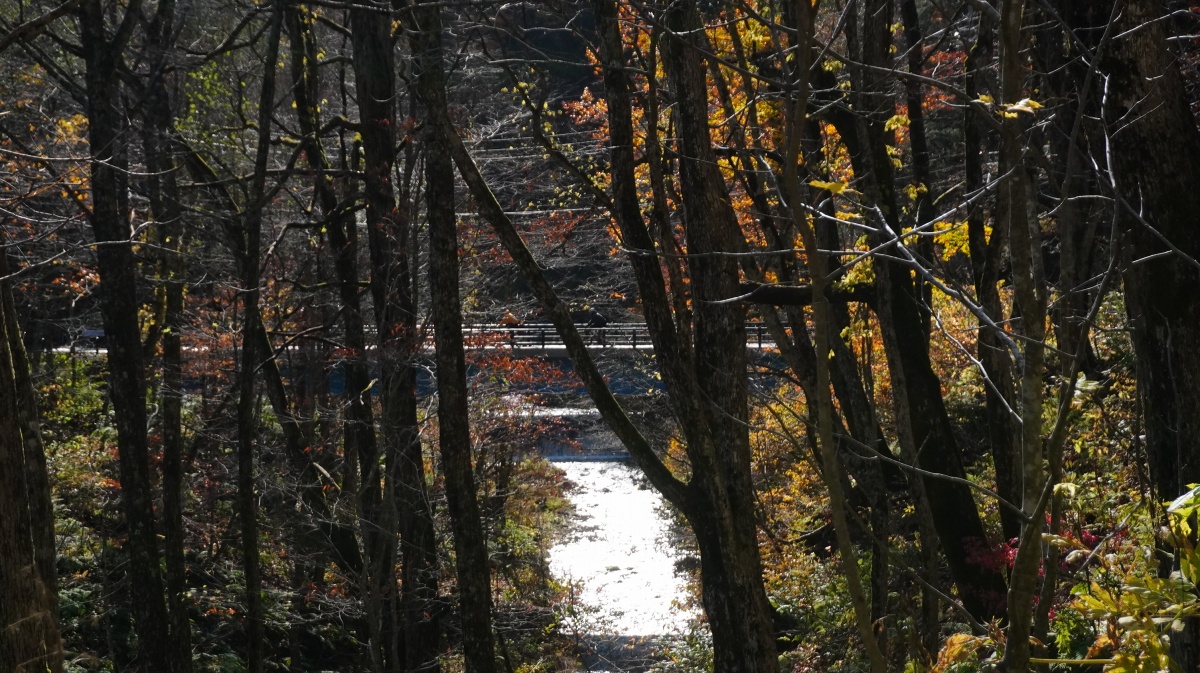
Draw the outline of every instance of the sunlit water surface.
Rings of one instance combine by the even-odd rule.
[[[618,462],[556,462],[576,486],[568,495],[578,513],[572,529],[550,552],[550,568],[559,579],[572,581],[579,586],[578,602],[583,609],[572,625],[578,632],[615,634],[623,636],[663,635],[682,632],[694,613],[679,607],[685,598],[683,580],[675,575],[674,564],[679,555],[670,539],[668,522],[661,508],[663,503],[661,496],[638,479],[635,468]]]

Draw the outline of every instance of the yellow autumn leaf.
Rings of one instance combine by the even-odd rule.
[[[1041,104],[1029,98],[1024,98],[1016,103],[1005,106],[1006,112],[1004,117],[1009,117],[1016,116],[1016,113],[1021,113],[1034,114],[1037,110],[1042,108]]]
[[[815,188],[829,191],[834,194],[840,194],[846,190],[848,183],[843,181],[831,182],[816,180],[814,180],[807,183],[811,186]]]
[[[965,221],[939,221],[934,224],[934,243],[941,248],[939,256],[943,261],[947,261],[955,255],[961,253],[969,253],[969,231]]]
[[[980,647],[986,643],[985,639],[968,634],[958,633],[950,636],[946,641],[933,668],[931,673],[943,673],[956,664],[968,661]]]
[[[906,128],[912,123],[908,115],[898,114],[889,118],[885,123],[884,130],[887,131],[891,131],[897,128]]]

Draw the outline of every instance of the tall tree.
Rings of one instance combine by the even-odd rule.
[[[146,28],[147,50],[151,56],[143,110],[143,147],[147,168],[146,189],[153,216],[159,225],[156,234],[161,255],[159,262],[161,285],[158,292],[161,309],[161,332],[162,483],[165,577],[168,609],[173,639],[182,673],[190,673],[192,667],[191,628],[187,610],[184,518],[183,431],[183,364],[182,341],[186,262],[184,254],[184,204],[180,188],[176,143],[172,133],[174,116],[168,86],[172,41],[176,33],[174,0],[159,3]]]
[[[331,174],[334,168],[324,149],[319,100],[321,87],[315,21],[312,11],[303,4],[287,8],[287,33],[291,44],[290,57],[293,99],[305,158],[314,173],[315,214],[331,246],[346,348],[345,379],[346,408],[343,425],[343,454],[349,473],[358,468],[359,474],[347,474],[344,484],[357,486],[357,499],[366,564],[362,590],[365,601],[372,664],[375,671],[398,670],[399,658],[396,612],[397,589],[394,576],[396,544],[395,503],[385,500],[374,413],[369,397],[372,388],[360,287],[358,226],[345,194],[340,193]]]
[[[1025,168],[1025,156],[1028,146],[1023,131],[1024,120],[1019,113],[1009,112],[1001,121],[999,170],[1002,176],[998,196],[996,226],[1006,229],[1009,244],[1015,305],[1014,314],[1020,316],[1015,329],[1021,341],[1020,375],[1018,392],[1020,423],[1016,444],[1022,513],[1025,517],[1009,582],[1007,644],[1002,664],[1007,670],[1022,671],[1028,668],[1034,602],[1038,589],[1038,567],[1041,563],[1041,544],[1048,490],[1043,433],[1043,414],[1046,322],[1046,289],[1041,264],[1041,243],[1040,226],[1036,217],[1030,217],[1030,181]],[[1023,97],[1025,86],[1026,58],[1023,54],[1025,14],[1025,2],[1009,0],[1002,5],[1000,12],[1000,104],[1014,107]]]
[[[1020,502],[1019,482],[1016,476],[1014,398],[1012,365],[1002,330],[996,322],[981,324],[977,344],[977,355],[985,382],[985,408],[989,445],[996,477],[997,492],[1010,503]],[[985,209],[982,205],[969,209],[967,219],[972,275],[977,299],[982,310],[995,320],[1003,317],[1003,310],[998,286],[1008,231],[1003,227],[995,228],[995,233],[989,238],[986,231]],[[985,143],[991,127],[988,109],[977,107],[968,110],[964,118],[964,168],[965,186],[972,194],[984,188]],[[966,93],[977,98],[992,93],[985,74],[990,66],[994,50],[995,32],[993,14],[982,10],[978,15],[975,41],[966,60]],[[1004,507],[1000,511],[1002,529],[1006,540],[1019,537],[1022,520],[1012,508]]]
[[[1189,109],[1177,59],[1170,48],[1163,4],[1157,0],[1129,0],[1115,3],[1120,10],[1113,47],[1101,64],[1107,77],[1105,117],[1112,160],[1106,167],[1123,223],[1125,300],[1135,348],[1138,391],[1145,423],[1145,448],[1154,498],[1160,502],[1176,498],[1200,478],[1200,388],[1200,232],[1195,225],[1195,213],[1200,211],[1200,192],[1194,188],[1200,178],[1200,132]],[[1200,623],[1190,619],[1185,630],[1171,636],[1172,657],[1183,671],[1200,668]],[[1172,564],[1164,560],[1163,573]]]
[[[394,666],[410,671],[437,671],[441,648],[437,601],[437,549],[433,517],[426,489],[426,474],[418,428],[415,357],[420,340],[412,278],[411,213],[398,206],[395,179],[398,107],[390,13],[361,5],[351,8],[350,23],[364,167],[364,192],[371,271],[370,290],[375,310],[381,374],[380,440],[385,468],[380,529],[383,536],[399,532],[402,546],[401,567],[403,642],[394,648],[401,656]],[[394,562],[382,557],[375,561],[382,577],[389,574]],[[414,156],[410,145],[405,156]]]
[[[139,20],[141,0],[132,0],[114,20],[102,0],[85,0],[78,13],[84,65],[90,156],[91,211],[90,222],[97,245],[96,256],[100,279],[100,305],[108,347],[109,393],[115,413],[121,494],[128,533],[126,545],[129,555],[130,596],[138,638],[138,655],[142,667],[172,673],[182,670],[173,644],[164,593],[154,515],[147,440],[146,380],[138,319],[139,311],[137,265],[133,251],[129,215],[128,157],[126,128],[120,107],[122,91],[118,70],[132,33]]]
[[[685,441],[693,478],[686,483],[671,474],[644,435],[633,425],[599,373],[567,310],[500,205],[453,128],[444,105],[432,113],[474,199],[563,338],[576,370],[603,417],[656,488],[682,511],[696,533],[701,555],[704,606],[713,635],[715,665],[718,670],[768,672],[778,670],[769,606],[763,586],[754,515],[747,430],[744,313],[740,305],[715,301],[737,295],[737,263],[723,254],[736,250],[736,227],[707,134],[707,108],[703,64],[699,57],[699,16],[689,8],[674,6],[667,12],[674,42],[668,60],[685,143],[684,192],[693,195],[685,203],[690,257],[687,261],[692,288],[698,293],[693,322],[680,327],[667,291],[653,240],[640,211],[634,174],[633,109],[615,3],[597,0],[595,7],[609,116],[614,217],[629,255],[660,370]],[[693,342],[684,342],[684,335],[695,334]]]
[[[875,257],[876,305],[888,366],[902,454],[924,472],[919,479],[928,510],[962,603],[974,617],[985,620],[1003,614],[1007,582],[999,570],[973,561],[978,552],[990,549],[989,539],[970,489],[966,484],[962,456],[942,394],[941,381],[933,368],[922,313],[922,297],[914,272],[900,246],[903,228],[893,169],[885,137],[886,121],[894,112],[873,69],[890,67],[891,3],[884,0],[867,0],[862,8],[862,26],[850,21],[848,40],[863,65],[853,68],[856,115],[836,115],[831,119],[848,147],[855,175],[861,177],[868,200],[878,209],[870,244],[890,253]]]
[[[0,668],[17,673],[61,673],[63,669],[63,652],[58,620],[58,605],[53,524],[48,475],[35,413],[36,405],[10,287],[6,257],[0,253],[0,274],[6,278],[0,282],[0,594],[5,598],[0,603]]]
[[[687,381],[677,381],[671,397],[686,397],[677,406],[693,468],[689,497],[682,508],[691,523],[702,553],[703,599],[714,637],[715,667],[730,671],[770,671],[778,668],[771,628],[769,607],[763,587],[754,511],[747,426],[747,384],[744,306],[721,301],[739,295],[737,261],[724,253],[735,252],[740,235],[708,131],[709,117],[705,70],[700,50],[703,25],[697,8],[672,5],[666,7],[663,61],[674,92],[680,151],[680,177],[694,311],[693,347],[681,349],[691,361],[678,363]],[[614,200],[631,221],[637,203],[622,203],[631,193],[631,184]],[[632,176],[627,162],[614,180],[628,181]],[[644,227],[639,214],[638,221],[622,222],[622,228]],[[604,55],[610,67],[614,53]]]
[[[457,138],[448,123],[441,6],[416,6],[412,10],[412,46],[417,93],[425,107],[423,142],[429,229],[429,269],[432,317],[434,325],[438,391],[438,438],[454,540],[464,651],[468,673],[492,673],[497,670],[492,629],[491,572],[480,514],[472,462],[467,382],[463,343],[452,144]]]
[[[237,507],[240,522],[240,536],[246,607],[244,623],[246,638],[246,666],[249,673],[261,673],[264,669],[264,639],[265,635],[255,478],[255,452],[257,432],[257,370],[268,354],[260,350],[261,315],[259,310],[261,275],[261,247],[262,225],[266,204],[268,163],[272,136],[272,120],[275,104],[276,65],[284,17],[283,2],[275,2],[272,6],[258,107],[256,145],[253,170],[247,196],[247,206],[243,212],[243,255],[241,259],[243,322],[237,413]]]

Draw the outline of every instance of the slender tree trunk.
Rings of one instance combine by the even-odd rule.
[[[147,31],[155,61],[148,84],[145,108],[143,140],[148,170],[147,189],[152,211],[160,226],[157,236],[162,254],[161,268],[164,309],[161,361],[162,457],[163,522],[167,602],[171,630],[181,673],[192,671],[191,631],[186,599],[185,534],[183,524],[183,485],[182,360],[181,333],[184,326],[184,301],[183,210],[177,175],[178,167],[172,152],[171,130],[173,117],[164,74],[166,53],[173,29],[175,3],[171,0],[160,3]]]
[[[1049,182],[1057,191],[1058,202],[1054,207],[1059,253],[1056,278],[1047,268],[1047,279],[1056,283],[1061,296],[1054,303],[1052,314],[1058,350],[1062,352],[1063,368],[1067,368],[1079,346],[1083,346],[1085,357],[1083,372],[1090,378],[1100,378],[1098,358],[1089,340],[1083,337],[1091,329],[1083,321],[1094,293],[1090,283],[1104,240],[1100,226],[1109,220],[1109,208],[1076,198],[1080,195],[1099,193],[1096,179],[1083,170],[1088,152],[1103,154],[1103,145],[1098,141],[1104,134],[1093,121],[1099,108],[1100,72],[1094,55],[1102,55],[1107,48],[1113,29],[1110,18],[1111,3],[1059,0],[1047,8],[1037,7],[1038,17],[1027,23],[1040,26],[1033,40],[1034,71],[1044,73],[1039,84],[1039,96],[1064,102],[1064,108],[1056,113],[1046,131],[1050,161]]]
[[[666,272],[672,308],[681,343],[688,344],[691,340],[692,312],[689,306],[689,293],[682,253],[671,218],[671,209],[668,202],[668,165],[665,159],[659,131],[661,100],[658,78],[648,78],[645,100],[645,156],[650,178],[652,208],[650,213],[653,233],[656,237],[659,250],[665,255],[659,261]],[[652,35],[649,51],[650,71],[656,71],[658,66],[658,46],[661,41],[661,32],[656,30]]]
[[[268,353],[260,350],[261,315],[259,311],[260,285],[260,243],[263,214],[265,209],[266,175],[270,146],[275,93],[276,68],[284,11],[282,3],[276,2],[272,12],[258,110],[258,136],[253,175],[243,219],[244,255],[242,259],[243,293],[243,322],[242,351],[239,372],[239,400],[237,412],[237,507],[241,524],[241,549],[246,596],[245,630],[247,642],[246,661],[248,673],[263,673],[265,628],[263,614],[254,471],[254,457],[257,432],[256,413],[257,400],[256,373],[259,363]]]
[[[787,145],[785,154],[786,166],[783,177],[784,195],[804,246],[813,288],[813,318],[815,354],[815,395],[808,403],[817,407],[817,431],[823,476],[828,492],[843,576],[846,580],[857,627],[873,673],[885,673],[887,664],[872,625],[874,607],[862,584],[854,546],[851,542],[843,483],[844,475],[834,436],[834,410],[829,357],[824,355],[831,351],[834,317],[826,293],[829,277],[828,260],[818,244],[817,233],[802,205],[803,193],[798,173],[801,160],[801,149],[807,114],[808,57],[811,52],[809,43],[813,25],[812,9],[806,4],[799,9],[796,24],[800,30],[800,62],[802,87],[798,101],[789,109]],[[873,578],[878,565],[887,566],[886,550],[877,550],[873,557]],[[886,598],[886,582],[876,587],[875,599]],[[886,496],[882,509],[886,521]],[[881,508],[877,506],[872,509],[877,516]]]
[[[349,467],[345,485],[356,485],[361,523],[360,527],[366,559],[362,581],[372,666],[378,672],[398,670],[396,622],[387,615],[394,608],[396,589],[394,574],[395,544],[394,503],[384,501],[373,411],[368,396],[371,388],[364,320],[359,291],[358,238],[353,213],[344,207],[333,180],[328,174],[332,167],[322,144],[318,99],[320,90],[316,37],[312,29],[314,18],[306,6],[294,6],[287,10],[287,30],[291,46],[292,92],[306,160],[319,173],[314,181],[315,200],[333,255],[347,353],[345,374],[346,410],[343,426],[344,456]],[[352,474],[355,463],[360,471],[358,475]]]
[[[467,671],[471,673],[492,673],[497,670],[492,628],[491,574],[475,486],[469,429],[469,410],[460,307],[458,251],[452,152],[447,126],[435,118],[446,113],[442,36],[441,6],[413,9],[415,31],[412,38],[418,95],[425,105],[427,115],[424,142],[426,169],[426,195],[429,216],[431,313],[434,321],[438,392],[439,443],[455,546],[460,608]]]
[[[878,315],[891,378],[902,454],[928,472],[965,479],[962,460],[941,392],[941,382],[933,370],[921,315],[919,291],[910,268],[888,258],[888,253],[875,258]],[[931,518],[963,604],[974,617],[985,620],[1004,614],[1006,583],[1002,573],[975,562],[974,558],[991,547],[969,488],[962,483],[923,475],[920,480]],[[883,123],[892,113],[884,98],[867,96],[858,104],[860,117],[835,116],[834,122],[849,148],[856,175],[864,176],[868,199],[878,205],[883,218],[871,240],[875,246],[889,244],[900,232],[896,191],[883,136]],[[890,6],[886,0],[868,0],[863,12],[862,59],[867,65],[889,66]],[[861,73],[859,90],[870,94],[869,73]]]
[[[778,667],[757,542],[746,418],[747,408],[746,356],[743,306],[715,301],[738,295],[738,263],[731,256],[704,254],[735,251],[740,233],[708,134],[707,86],[700,51],[702,23],[696,8],[674,5],[666,8],[663,62],[675,95],[674,108],[680,144],[680,178],[688,251],[697,255],[688,260],[694,311],[694,358],[690,372],[677,365],[687,382],[671,390],[672,397],[689,395],[691,385],[705,394],[682,401],[680,408],[696,405],[680,418],[691,427],[684,430],[693,476],[683,510],[695,532],[701,553],[703,601],[713,635],[715,668],[724,671],[775,671]],[[606,68],[606,94],[610,99],[610,113],[628,91],[626,82]],[[597,2],[600,22],[612,22],[612,5]],[[605,23],[604,47],[612,47],[615,24]],[[619,205],[631,220],[637,204]],[[609,49],[603,55],[606,64],[613,64],[617,55]],[[627,185],[619,198],[623,200],[632,193]]]
[[[933,189],[933,178],[923,108],[924,86],[913,79],[904,79],[906,109],[909,120],[908,130],[912,157],[913,183],[915,187],[914,221],[919,226],[927,223],[932,215]],[[915,0],[901,0],[899,4],[906,45],[908,70],[914,74],[921,74],[925,62],[923,33]],[[917,280],[921,314],[927,334],[932,326],[932,284]],[[914,249],[926,264],[932,264],[934,250],[932,237],[924,236],[918,239]]]
[[[1104,118],[1109,127],[1115,196],[1119,199],[1125,240],[1125,299],[1134,344],[1139,397],[1144,415],[1146,452],[1154,499],[1160,502],[1178,497],[1193,483],[1200,482],[1200,382],[1200,232],[1194,221],[1200,206],[1200,132],[1189,109],[1177,60],[1169,47],[1163,5],[1157,0],[1128,0],[1117,4],[1121,11],[1111,56],[1101,63],[1108,77]],[[1189,619],[1183,632],[1171,635],[1171,656],[1181,670],[1200,670],[1200,620]]]
[[[1010,503],[1020,503],[1019,481],[1015,450],[1015,402],[1012,366],[1010,356],[999,330],[991,325],[980,325],[977,352],[985,379],[985,407],[989,446],[993,461],[998,493]],[[981,308],[998,323],[1004,315],[998,289],[1002,256],[1007,244],[1007,229],[996,227],[989,239],[986,233],[984,213],[981,208],[972,208],[967,215],[969,247],[974,286]],[[981,117],[988,112],[970,109],[964,120],[965,157],[965,187],[971,193],[984,188],[985,139],[988,126]],[[978,19],[977,37],[966,62],[967,77],[966,91],[973,96],[991,95],[984,75],[992,60],[994,33],[993,20],[982,12]],[[1020,536],[1021,518],[1010,508],[1001,506],[1000,515],[1004,539],[1011,540]]]
[[[0,282],[0,451],[0,597],[0,669],[17,673],[60,673],[63,669],[63,649],[59,630],[57,588],[51,495],[36,410],[36,403],[9,282]],[[0,276],[8,277],[7,257],[0,252]]]
[[[137,262],[131,249],[124,130],[118,105],[121,89],[117,73],[118,63],[140,7],[140,0],[133,0],[125,9],[124,18],[112,36],[108,36],[105,6],[100,0],[85,0],[80,9],[81,42],[85,64],[89,145],[91,150],[92,227],[97,244],[96,257],[100,275],[100,303],[108,346],[109,394],[114,408],[122,502],[128,530],[126,546],[130,556],[128,572],[140,664],[144,669],[175,673],[180,670],[179,658],[172,644],[155,529],[147,439],[146,380],[138,321]]]
[[[440,634],[437,601],[437,548],[432,512],[426,490],[426,474],[417,424],[416,371],[412,363],[419,341],[409,259],[410,216],[398,207],[393,182],[397,116],[394,60],[389,14],[357,6],[350,11],[356,91],[358,100],[365,167],[365,196],[369,247],[372,271],[370,287],[375,306],[381,371],[381,412],[380,433],[386,469],[383,498],[382,534],[394,537],[398,531],[402,540],[400,605],[392,608],[403,623],[402,641],[393,645],[398,669],[423,672],[439,670]]]
[[[254,450],[257,427],[255,409],[257,397],[255,389],[255,371],[258,360],[255,335],[258,328],[258,264],[251,264],[249,255],[244,261],[243,281],[246,288],[243,292],[243,340],[239,371],[239,401],[237,410],[237,508],[240,524],[243,579],[245,583],[245,602],[244,625],[246,641],[246,666],[249,673],[261,673],[263,669],[263,647],[264,631],[262,617],[261,587],[254,471]]]
[[[1026,518],[1022,528],[1020,543],[1009,580],[1007,641],[1002,667],[1011,671],[1026,671],[1029,663],[1034,598],[1037,592],[1047,486],[1042,432],[1046,304],[1044,281],[1041,271],[1041,238],[1036,219],[1029,216],[1029,179],[1024,167],[1025,141],[1022,125],[1026,122],[1018,115],[1004,118],[1001,129],[1000,184],[997,225],[1008,230],[1015,304],[1021,315],[1015,330],[1021,337],[1023,359],[1019,391],[1021,423],[1017,448],[1020,459],[1021,509]],[[1024,2],[1009,0],[1001,7],[1001,104],[1013,104],[1023,97],[1025,75],[1022,30],[1024,23]]]
[[[868,460],[855,460],[862,450],[845,441],[835,440],[838,445],[834,453],[840,452],[837,489],[850,482],[845,473],[852,472],[871,504],[871,529],[874,535],[871,570],[870,624],[886,616],[889,571],[888,554],[889,496],[879,462],[867,455]],[[746,134],[717,59],[708,59],[708,70],[726,117],[731,143],[738,151],[737,157],[745,169],[736,173],[753,201],[761,229],[772,247],[783,250],[793,246],[795,223],[802,229],[810,225],[795,214],[785,217],[776,217],[769,196],[754,167],[765,148],[757,143],[753,153],[745,145]],[[886,450],[880,443],[882,434],[858,374],[855,353],[839,338],[829,336],[827,350],[834,350],[833,366],[827,370],[841,405],[851,437],[866,446]],[[764,314],[769,331],[780,352],[800,382],[806,399],[819,400],[817,349],[805,329],[793,329],[790,336],[774,309]],[[797,128],[783,165],[798,168],[797,154],[815,127],[807,118],[808,61],[797,57],[789,76],[802,90],[794,95],[804,105],[794,106],[788,129]],[[812,38],[812,12],[800,3],[784,15],[795,30],[793,41],[798,54],[809,54]],[[814,230],[814,244],[825,250],[842,250],[836,229],[819,221]],[[833,336],[840,333],[850,323],[844,307],[829,306],[827,328]],[[772,263],[780,283],[800,282],[797,271],[789,256]],[[744,72],[750,71],[736,23],[724,27],[730,34],[732,47]],[[765,275],[753,257],[741,257],[742,272],[750,279],[763,282]],[[791,198],[803,198],[797,171],[783,175]],[[807,324],[799,306],[788,306],[788,323],[795,326]],[[760,127],[756,106],[749,106],[745,109],[748,128]],[[756,86],[755,78],[742,74],[743,90],[753,92]],[[817,300],[817,272],[811,269],[814,304]],[[885,649],[882,633],[872,637],[880,643],[876,650]],[[744,240],[738,242],[741,250],[751,249]],[[655,150],[648,142],[647,155]],[[845,433],[839,418],[837,428]],[[842,471],[841,461],[848,463]]]

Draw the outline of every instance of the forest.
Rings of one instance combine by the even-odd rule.
[[[0,14],[0,673],[545,673],[582,670],[743,673],[1200,672],[1200,2],[1162,0],[5,0]],[[593,413],[670,518],[688,627],[643,643],[653,654],[636,667],[597,668],[577,625],[579,585],[553,571],[550,551],[578,525],[573,483],[544,447],[582,448],[564,407]],[[538,327],[539,348],[517,347],[517,334]],[[635,358],[613,346],[620,327]]]

